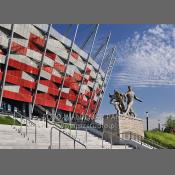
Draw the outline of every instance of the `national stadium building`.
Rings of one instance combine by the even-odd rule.
[[[84,51],[74,43],[76,32],[72,40],[64,36],[56,30],[51,25],[43,24],[0,24],[0,73],[1,93],[0,104],[4,110],[12,111],[16,110],[28,116],[38,112],[38,110],[46,110],[52,114],[60,114],[64,116],[69,115],[78,117],[85,116],[88,118],[94,119],[98,111],[110,75],[114,64],[115,58],[112,56],[114,52],[115,48],[111,48],[113,49],[110,54],[104,53],[104,60],[102,57],[100,64],[98,63],[92,58],[90,54]],[[93,37],[95,38],[98,26],[94,30]],[[104,48],[104,52],[109,40],[109,36]]]

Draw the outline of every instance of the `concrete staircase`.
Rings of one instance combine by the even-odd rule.
[[[0,125],[0,149],[29,149],[33,147],[33,144],[30,144],[29,140],[25,138],[19,133],[12,128],[12,126],[8,125]]]
[[[25,126],[20,127],[20,126],[0,125],[0,149],[48,149],[50,144],[50,129],[52,125],[48,125],[48,128],[45,128],[45,122],[43,121],[33,120],[34,124],[35,122],[37,126],[37,139],[35,144],[34,141],[34,137],[35,139],[34,131],[34,127],[30,126],[28,128],[27,133],[27,137],[25,134],[26,130]],[[107,149],[111,149],[111,146],[109,142],[103,141],[103,143],[104,147],[102,148],[102,140],[99,138],[87,132],[87,143],[86,140],[86,132],[82,130],[77,130],[77,133],[75,130],[71,130],[67,129],[63,129],[61,130],[68,133],[73,137],[77,139],[78,139],[86,145],[87,145],[87,149]],[[74,147],[74,143],[72,139],[63,134],[61,134],[61,141],[60,143],[61,149],[73,149]],[[53,130],[52,147],[52,149],[59,149],[59,133],[55,130]],[[127,145],[114,145],[113,144],[112,149],[132,149],[132,148]],[[81,145],[77,143],[76,143],[76,149],[86,149]],[[20,134],[19,130],[21,129],[23,130]]]

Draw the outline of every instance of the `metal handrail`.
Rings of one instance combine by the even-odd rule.
[[[63,121],[61,122],[55,122],[53,123],[49,121],[47,117],[49,116],[45,115],[44,114],[46,121],[46,129],[48,125],[49,122],[50,125],[54,125],[54,126],[59,128],[60,129],[64,129],[64,125],[70,124],[68,125],[73,126],[74,124],[76,133],[75,135],[75,139],[79,140],[80,143],[80,139],[78,138],[77,137],[78,134],[77,129],[77,127],[78,129],[77,124],[64,123]],[[85,139],[86,147],[87,145],[87,129],[86,127]],[[73,134],[72,136],[70,131],[69,133],[66,133],[69,135],[73,137]],[[71,129],[70,127],[69,129]]]
[[[78,127],[79,125],[79,124],[71,123],[57,122],[56,121],[55,125],[58,126],[57,124],[61,124],[59,125],[63,128],[60,129],[64,129],[64,127],[63,126],[68,124],[70,126],[69,129],[70,130],[71,130],[71,126],[75,126],[75,130],[76,134],[75,132],[75,138],[78,139],[78,132],[77,131],[79,127]],[[88,131],[88,127],[85,123],[83,126],[82,125],[81,123],[80,126],[82,126],[82,127],[80,127],[82,129],[83,128],[84,132],[85,130],[85,141],[87,147],[88,134],[87,131]],[[68,134],[71,135],[71,132]]]
[[[114,148],[113,147],[113,137],[114,133],[111,131],[113,130],[110,131],[105,131],[105,133],[108,132],[110,135],[110,142],[109,140],[110,145],[110,149]],[[102,141],[102,148],[104,148],[104,142],[103,144],[104,140],[104,129],[102,132],[102,139],[101,137]],[[124,140],[125,139],[119,138],[120,140]],[[126,142],[125,144],[125,150],[126,148]]]
[[[35,137],[34,142],[36,143],[37,138],[36,125],[36,124],[29,119],[18,112],[14,111],[14,124],[15,126],[15,121],[17,117],[16,116],[16,115],[20,116],[20,133],[22,133],[22,122],[23,124],[22,120],[24,117],[25,121],[25,125],[26,124],[25,126],[25,131],[26,129],[25,134],[27,137],[28,131],[28,122],[34,126],[35,128]]]
[[[125,133],[120,133],[119,135],[119,139],[122,140],[126,141],[127,140],[132,140],[139,141],[141,145],[146,144],[144,145],[150,146],[154,149],[157,147],[152,146],[152,145],[156,145],[159,149],[167,149],[161,146],[157,143],[153,141],[152,140],[151,145],[149,144],[148,144],[143,141],[147,140],[143,137],[137,134],[130,132],[123,132]],[[113,137],[114,133],[112,131],[108,131],[108,132],[110,135],[110,141],[109,141],[111,145],[111,149],[112,149],[113,143]],[[104,143],[103,145],[104,139],[104,130],[102,133],[102,148],[104,148]],[[125,138],[121,137],[122,134],[122,137],[124,134]],[[125,150],[126,148],[126,142],[125,144]],[[149,141],[151,141],[150,139]],[[106,134],[106,131],[105,132]],[[137,147],[136,148],[137,150]]]
[[[43,117],[46,123],[46,127],[47,129],[47,125],[48,123],[52,125],[58,124],[62,124],[63,123],[64,125],[64,122],[61,122],[61,119],[59,122],[55,122],[55,120],[51,120],[53,121],[51,123],[48,119],[48,114],[43,114]],[[56,116],[59,118],[56,119],[61,118],[61,115],[59,114]],[[60,117],[58,117],[58,116],[59,116]]]
[[[51,126],[50,135],[50,144],[49,149],[53,148],[52,147],[52,143],[53,129],[54,129],[59,132],[59,150],[61,147],[61,133],[73,140],[74,144],[74,150],[76,146],[75,142],[76,143],[77,142],[78,143],[84,147],[86,150],[86,145],[85,145],[75,138],[71,136],[65,132],[58,128],[54,126],[52,128]]]
[[[157,142],[153,140],[148,139],[135,133],[131,132],[123,132],[125,133],[120,133],[120,135],[124,136],[128,135],[127,136],[129,135],[129,139],[132,140],[139,141],[142,146],[144,144],[150,146],[154,149],[156,148],[161,149],[166,149],[166,148],[162,146]],[[147,142],[151,144],[149,144],[145,143]]]

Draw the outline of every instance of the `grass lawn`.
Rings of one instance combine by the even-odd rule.
[[[147,131],[149,132],[145,132],[145,137],[149,139],[153,140],[157,142],[161,145],[167,148],[174,149],[175,149],[175,135],[170,133],[168,133],[157,131]]]
[[[13,125],[14,124],[14,120],[9,116],[6,116],[0,115],[0,124],[9,125]],[[19,127],[20,123],[20,122],[16,120],[15,121],[15,125],[18,125]]]
[[[60,124],[63,129],[67,129],[65,128],[73,130],[76,128],[74,124],[67,123],[64,123]]]

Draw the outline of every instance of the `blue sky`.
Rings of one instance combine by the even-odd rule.
[[[115,111],[113,106],[109,104],[108,94],[113,92],[114,89],[118,89],[124,93],[127,89],[127,85],[131,85],[135,91],[137,96],[143,100],[143,103],[135,102],[134,108],[136,113],[140,117],[145,118],[145,112],[148,111],[151,117],[156,119],[163,119],[170,114],[174,115],[175,113],[174,101],[175,97],[175,27],[174,25],[138,24],[104,24],[99,27],[98,40],[103,39],[111,30],[112,34],[110,45],[111,46],[117,45],[117,62],[115,66],[104,97],[103,102],[101,106],[98,114],[100,115],[110,113],[114,113]],[[77,43],[80,44],[82,40],[87,33],[89,29],[90,25],[79,25],[81,26]],[[67,25],[54,25],[55,28],[62,33],[64,33]],[[73,31],[75,28],[75,24],[72,29],[68,36],[72,38]]]

